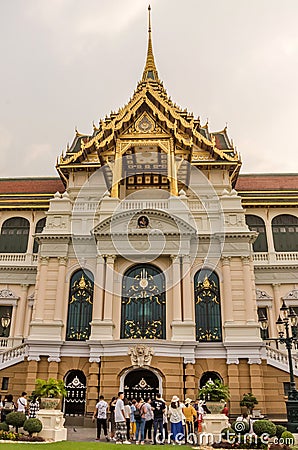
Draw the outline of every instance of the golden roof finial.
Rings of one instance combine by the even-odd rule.
[[[156,67],[154,59],[152,44],[151,29],[151,7],[149,4],[148,9],[148,42],[147,57],[145,67],[143,72],[142,81],[160,81],[158,77],[158,73]]]

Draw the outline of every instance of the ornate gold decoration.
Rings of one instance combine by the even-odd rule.
[[[128,354],[131,358],[131,364],[134,366],[142,367],[146,365],[148,367],[151,363],[152,357],[154,354],[154,352],[152,348],[147,346],[143,344],[139,344],[129,349]]]
[[[92,285],[90,281],[84,277],[83,273],[79,281],[77,280],[73,283],[72,290],[76,291],[74,293],[71,297],[71,301],[68,303],[71,304],[79,299],[82,300],[82,299],[92,305],[93,303],[91,295],[92,289]]]
[[[136,123],[135,127],[137,132],[147,133],[152,132],[154,128],[154,124],[147,114],[144,114]]]
[[[148,45],[146,62],[145,67],[143,73],[142,80],[143,82],[150,81],[155,81],[160,82],[154,59],[153,51],[152,47],[151,26],[151,8],[149,4],[148,11]]]

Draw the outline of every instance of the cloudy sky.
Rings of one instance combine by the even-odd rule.
[[[92,133],[92,124],[127,102],[141,76],[145,61],[147,42],[147,0],[0,0],[0,38],[1,60],[0,83],[0,131],[1,177],[28,176],[55,176],[55,159],[73,138],[75,126],[81,133]],[[243,159],[242,173],[263,172],[297,172],[298,68],[298,0],[152,0],[153,42],[155,57],[159,73],[169,94],[176,103],[201,117],[203,124],[208,117],[210,130],[216,131],[224,128],[227,122],[229,133]]]

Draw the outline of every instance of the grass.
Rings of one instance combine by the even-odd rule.
[[[115,450],[119,448],[126,448],[129,446],[116,446],[113,444],[102,442],[83,442],[65,441],[60,442],[43,444],[32,444],[34,449],[36,450],[36,446],[39,446],[40,450],[86,450]],[[28,443],[21,444],[15,443],[8,444],[4,447],[1,447],[1,440],[0,442],[0,450],[4,448],[8,450],[28,450]],[[155,448],[150,445],[143,445],[136,448],[144,449]],[[168,446],[164,446],[163,449]],[[132,446],[135,448],[135,445]]]

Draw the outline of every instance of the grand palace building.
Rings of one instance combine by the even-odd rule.
[[[285,398],[289,389],[289,363],[285,346],[269,340],[278,337],[276,322],[283,302],[298,314],[298,174],[240,174],[241,160],[225,128],[216,133],[170,99],[159,77],[152,50],[151,27],[149,19],[148,51],[144,71],[128,104],[106,117],[87,136],[76,132],[72,144],[57,158],[57,178],[6,178],[0,180],[0,394],[33,392],[36,378],[56,377],[64,380],[69,393],[61,405],[66,415],[88,416],[93,410],[99,393],[109,399],[123,389],[128,398],[154,395],[159,389],[167,402],[174,395],[196,399],[199,387],[210,379],[220,379],[231,388],[230,410],[233,415],[240,412],[239,401],[244,393],[251,392],[257,397],[263,415],[282,418],[286,416]],[[298,376],[297,350],[293,349],[293,373]],[[260,329],[260,319],[268,319],[268,328]]]

